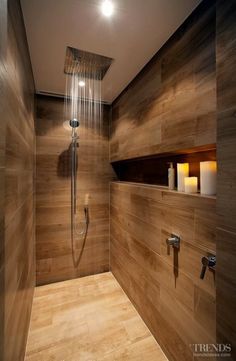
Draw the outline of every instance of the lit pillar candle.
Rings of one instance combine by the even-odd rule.
[[[180,191],[184,192],[185,188],[184,179],[189,176],[189,164],[187,163],[178,163],[177,166],[177,187],[178,191]]]
[[[216,194],[216,181],[217,169],[217,165],[216,161],[206,161],[204,162],[200,162],[200,190],[201,194],[209,195],[213,195]]]
[[[184,181],[185,185],[185,192],[188,193],[197,193],[198,189],[198,178],[196,177],[185,177]]]

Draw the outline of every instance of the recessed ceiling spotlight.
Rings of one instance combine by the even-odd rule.
[[[111,1],[107,0],[104,0],[102,3],[101,8],[103,15],[107,16],[108,17],[112,15],[114,10],[114,7]]]
[[[85,86],[85,82],[82,80],[80,80],[78,84],[79,84],[80,87],[84,87]]]

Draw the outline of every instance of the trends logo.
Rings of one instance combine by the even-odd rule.
[[[229,344],[204,344],[198,343],[200,344],[190,344],[190,348],[192,349],[193,353],[194,356],[209,357],[230,357],[231,355],[231,345]]]

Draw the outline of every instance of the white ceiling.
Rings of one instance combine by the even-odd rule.
[[[100,10],[102,0],[21,0],[22,7],[26,29],[37,92],[41,91],[60,94],[64,94],[65,85],[64,64],[66,47],[70,46],[109,57],[116,59],[102,81],[103,96],[103,101],[112,102],[138,73],[143,67],[189,15],[202,0],[112,0],[115,7],[114,15],[110,18],[103,16]]]

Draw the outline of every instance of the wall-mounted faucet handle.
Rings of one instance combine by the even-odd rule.
[[[200,279],[204,279],[206,270],[208,265],[208,258],[204,256],[201,261],[202,263],[202,267],[200,275]]]
[[[212,255],[212,256],[205,257],[207,256],[202,257],[201,263],[202,261],[202,269],[200,275],[200,279],[204,279],[205,273],[207,269],[208,268],[214,270],[216,265],[216,256]]]
[[[168,246],[173,246],[171,247],[175,248],[179,249],[180,247],[180,237],[176,235],[172,234],[171,233],[171,237],[169,237],[166,241],[166,242]]]

